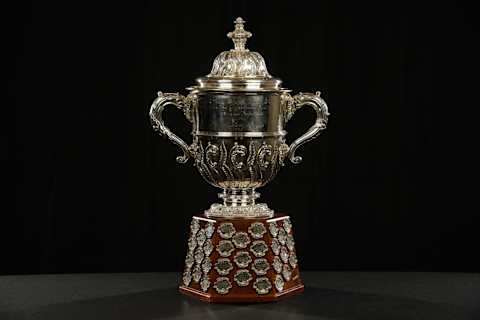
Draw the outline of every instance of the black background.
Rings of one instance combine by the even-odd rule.
[[[446,35],[440,25],[455,33],[458,42],[474,33],[465,10],[452,2],[441,15],[436,6],[420,2],[326,1],[191,1],[138,1],[122,4],[58,2],[19,3],[4,10],[7,17],[6,38],[12,58],[7,60],[8,100],[2,123],[7,132],[4,179],[11,193],[5,193],[3,220],[13,216],[13,221],[1,225],[7,228],[0,273],[153,271],[180,270],[183,262],[190,216],[207,208],[216,198],[216,190],[203,181],[190,162],[182,166],[174,161],[180,150],[153,133],[146,114],[157,91],[186,93],[184,88],[193,84],[196,77],[208,74],[215,56],[232,46],[226,36],[237,16],[242,16],[253,35],[247,46],[263,55],[271,74],[282,79],[285,87],[302,92],[322,91],[331,111],[329,126],[322,136],[297,151],[305,159],[301,165],[288,164],[262,192],[262,199],[275,209],[292,215],[301,268],[321,270],[360,270],[480,271],[475,255],[477,225],[472,224],[475,212],[447,207],[445,195],[453,195],[457,186],[444,192],[449,169],[440,160],[439,148],[446,146],[438,133],[446,126],[435,119],[440,110],[433,98],[441,94],[434,86],[434,56],[444,48],[433,46]],[[314,112],[305,107],[288,123],[289,141],[303,133],[313,122]],[[188,141],[190,129],[182,114],[173,108],[165,112],[168,125]],[[464,56],[459,53],[448,58],[460,64]],[[435,67],[445,67],[443,59]]]

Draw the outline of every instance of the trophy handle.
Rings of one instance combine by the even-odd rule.
[[[174,105],[179,109],[183,111],[187,119],[191,122],[191,107],[193,102],[196,97],[195,95],[191,93],[186,97],[178,93],[166,93],[158,92],[158,96],[154,101],[151,106],[149,114],[152,126],[153,126],[154,130],[158,132],[160,136],[165,136],[173,143],[179,146],[183,150],[183,155],[175,158],[178,163],[186,163],[190,157],[194,157],[187,143],[175,134],[166,126],[163,120],[162,115],[164,108],[168,105]]]
[[[328,121],[328,108],[326,102],[320,97],[321,93],[316,91],[316,94],[308,93],[300,93],[291,97],[286,91],[282,96],[284,101],[285,123],[288,122],[295,112],[300,108],[306,105],[311,106],[316,112],[317,117],[314,125],[304,134],[295,140],[290,146],[287,155],[290,160],[293,164],[300,164],[303,158],[295,155],[295,152],[298,147],[318,137],[321,131],[325,129]]]

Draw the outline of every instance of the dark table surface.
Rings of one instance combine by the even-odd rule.
[[[150,273],[82,274],[8,276],[0,276],[0,320],[31,319],[66,320],[89,319],[115,320],[132,319],[138,320],[157,319],[324,319],[386,319],[391,320],[424,319],[443,320],[480,319],[480,274],[442,273],[353,272],[301,272],[306,286],[305,293],[276,302],[257,304],[209,304],[182,295],[177,292],[178,273]]]

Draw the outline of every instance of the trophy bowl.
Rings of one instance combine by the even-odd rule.
[[[320,93],[302,93],[292,96],[288,90],[281,87],[281,80],[272,77],[268,72],[262,56],[245,48],[245,42],[252,34],[244,29],[244,22],[240,17],[235,22],[235,30],[226,35],[234,41],[234,49],[220,53],[215,60],[210,75],[196,79],[197,85],[187,88],[190,92],[186,97],[178,93],[165,93],[159,92],[150,109],[150,119],[155,130],[179,146],[184,154],[176,158],[178,162],[185,163],[191,158],[202,177],[210,184],[223,190],[219,195],[223,202],[213,204],[205,212],[206,217],[272,217],[274,213],[265,203],[255,203],[260,194],[255,190],[265,185],[274,178],[287,159],[296,165],[302,161],[301,157],[295,155],[296,149],[301,145],[317,137],[326,127],[329,113],[325,101],[321,98]],[[316,120],[313,126],[303,135],[288,145],[285,139],[287,132],[283,129],[297,109],[308,105],[316,111]],[[192,125],[193,142],[189,145],[170,130],[163,121],[162,112],[167,105],[174,105],[183,112]]]

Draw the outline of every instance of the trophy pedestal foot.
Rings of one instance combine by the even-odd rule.
[[[215,218],[199,215],[193,217],[190,227],[190,233],[184,271],[179,288],[181,293],[209,302],[229,303],[242,302],[261,302],[274,301],[303,291],[304,287],[300,277],[290,218],[285,215],[277,214],[273,217],[239,218],[221,217]]]

